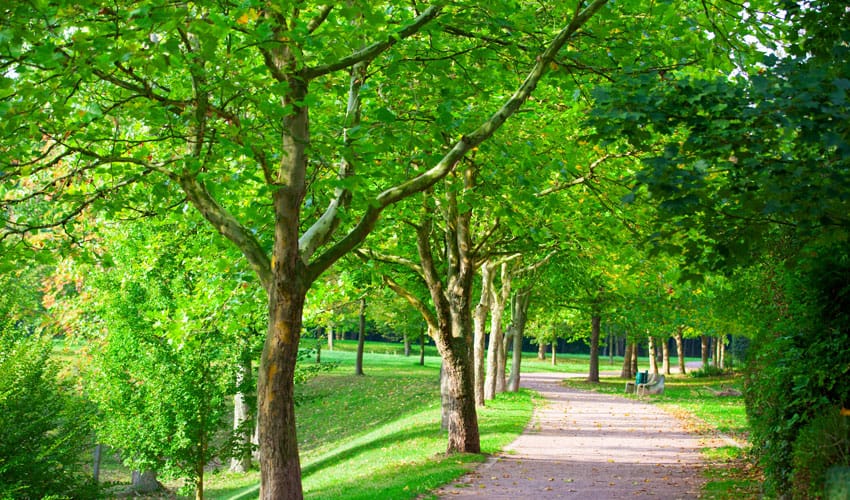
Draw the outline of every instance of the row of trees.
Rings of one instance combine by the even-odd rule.
[[[123,9],[95,1],[5,6],[0,34],[0,187],[5,271],[59,252],[77,270],[65,277],[57,264],[52,289],[75,298],[60,322],[69,332],[86,323],[92,347],[120,366],[122,352],[149,352],[150,378],[169,364],[210,383],[175,389],[179,394],[110,391],[94,396],[106,407],[138,401],[229,393],[251,381],[244,363],[263,330],[256,402],[263,498],[302,497],[295,425],[295,379],[305,308],[319,320],[325,294],[339,293],[340,283],[380,281],[416,310],[442,355],[447,376],[448,452],[479,452],[476,405],[518,381],[519,365],[505,381],[505,332],[521,343],[527,318],[538,327],[541,342],[561,323],[588,334],[593,360],[589,379],[598,380],[598,347],[603,324],[615,325],[635,339],[751,330],[737,302],[753,281],[733,276],[684,285],[681,281],[758,262],[763,255],[802,256],[813,242],[834,243],[846,240],[846,106],[846,33],[811,21],[823,11],[846,17],[837,2],[818,7],[783,4],[785,15],[753,1],[746,12],[702,1],[650,9],[639,2],[546,2],[533,6],[499,2],[350,2],[343,6],[300,2],[199,5],[156,1]],[[216,453],[206,437],[171,428],[192,443],[195,464]],[[101,381],[146,385],[107,363]],[[648,236],[655,252],[648,254],[634,244]],[[145,467],[154,463],[141,451],[130,459]],[[757,40],[774,50],[762,64]],[[181,419],[217,417],[213,411],[198,411]],[[490,312],[490,349],[482,345]]]

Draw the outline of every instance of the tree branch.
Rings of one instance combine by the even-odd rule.
[[[386,40],[376,42],[345,57],[335,62],[310,68],[305,68],[302,72],[303,77],[308,80],[352,66],[360,62],[370,61],[400,41],[415,34],[425,25],[437,17],[441,11],[442,7],[432,5],[415,18],[412,23],[390,35]]]
[[[460,138],[451,149],[435,166],[410,180],[385,190],[375,198],[358,223],[348,234],[315,260],[310,266],[308,275],[313,280],[336,261],[361,243],[374,227],[382,211],[388,206],[419,192],[426,190],[449,173],[468,151],[490,138],[520,107],[529,97],[547,70],[559,51],[582,25],[607,3],[607,0],[594,0],[591,4],[576,14],[567,27],[560,31],[542,54],[538,57],[534,66],[518,89],[514,93],[494,114],[473,132]]]

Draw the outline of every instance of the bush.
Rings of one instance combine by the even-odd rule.
[[[759,334],[755,337],[750,353],[745,388],[746,405],[751,428],[753,448],[765,473],[765,490],[768,495],[780,495],[791,491],[793,478],[806,476],[804,469],[795,477],[795,468],[802,464],[795,461],[794,455],[807,453],[799,439],[800,432],[823,425],[815,421],[822,415],[850,402],[850,351],[846,345],[850,329],[850,259],[842,249],[821,248],[810,251],[811,259],[794,263],[796,268],[769,269],[766,274],[769,278],[763,288],[768,290]]]
[[[82,498],[93,496],[93,486],[84,479],[80,460],[83,450],[91,441],[87,406],[58,381],[56,365],[50,360],[50,344],[12,325],[10,320],[0,325],[0,498],[42,498],[47,496]]]
[[[813,419],[801,429],[794,444],[792,457],[791,490],[794,498],[820,498],[824,496],[828,470],[834,466],[850,466],[850,418],[843,416],[834,407],[832,410]]]
[[[700,378],[715,377],[722,376],[726,374],[726,370],[722,368],[714,366],[709,364],[701,367],[700,369],[688,372],[688,375],[692,378]]]

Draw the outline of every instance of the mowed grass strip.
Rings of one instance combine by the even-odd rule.
[[[719,396],[719,392],[732,389],[741,390],[742,382],[739,376],[693,377],[675,374],[665,377],[665,390],[663,395],[643,396],[641,400],[658,405],[682,420],[691,431],[715,437],[727,442],[727,446],[707,448],[701,450],[707,465],[704,471],[707,481],[703,489],[701,498],[723,500],[760,498],[760,476],[747,453],[748,441],[748,425],[743,396]],[[583,380],[571,379],[563,382],[571,387],[633,398],[638,396],[624,394],[625,380],[618,377],[602,377],[599,384],[589,383]]]
[[[367,352],[364,362],[365,376],[353,376],[354,353],[346,350],[322,351],[322,362],[338,363],[338,367],[297,388],[300,405],[296,408],[305,497],[317,499],[398,499],[415,498],[462,475],[473,465],[486,459],[486,455],[446,455],[447,434],[440,430],[439,357],[426,356],[425,366],[419,366],[419,355],[377,354]],[[478,412],[483,454],[494,453],[517,437],[530,420],[533,405],[531,392],[523,391],[515,394],[503,394]],[[257,498],[259,473],[237,474],[222,473],[211,477],[207,490],[209,498]]]

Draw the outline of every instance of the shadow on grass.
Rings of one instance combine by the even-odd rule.
[[[397,446],[402,443],[422,438],[439,438],[442,433],[438,425],[428,424],[421,424],[405,430],[383,435],[377,439],[368,441],[361,444],[351,445],[341,447],[321,458],[302,467],[302,477],[306,478],[317,471],[335,466],[342,462],[350,460],[361,454],[383,448],[387,446]]]
[[[416,498],[433,490],[438,487],[459,477],[469,470],[471,464],[481,463],[487,459],[485,455],[458,454],[449,456],[439,455],[426,462],[394,466],[370,475],[367,483],[361,478],[353,478],[347,481],[339,481],[330,486],[309,491],[305,496],[314,499],[328,499],[363,500],[386,499],[402,500]]]

